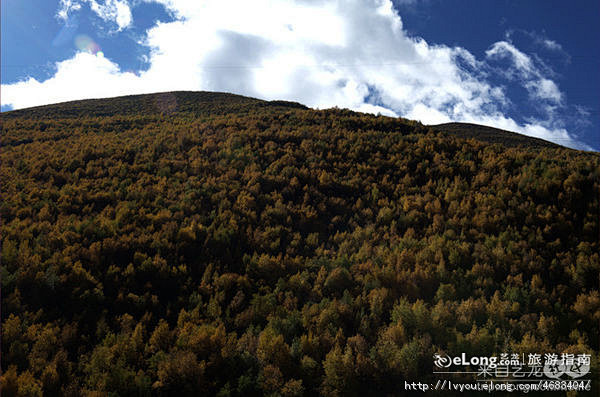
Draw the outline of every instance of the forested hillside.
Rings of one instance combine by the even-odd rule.
[[[5,113],[1,115],[2,360],[2,396],[75,396],[218,395],[223,396],[404,395],[404,381],[433,381],[433,353],[495,355],[503,353],[592,353],[592,371],[596,375],[600,317],[599,272],[599,193],[600,155],[558,147],[508,146],[463,138],[410,121],[337,109],[312,110],[290,102],[267,102],[224,94],[175,93],[78,102]]]

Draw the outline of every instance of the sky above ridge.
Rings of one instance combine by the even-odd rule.
[[[250,1],[212,0],[1,0],[1,103],[3,111],[70,100],[178,90],[204,90],[229,92],[265,99],[293,100],[317,108],[337,107],[414,119],[430,124],[458,121],[478,123],[527,134],[578,149],[600,150],[600,1],[567,2],[562,0],[257,0]]]

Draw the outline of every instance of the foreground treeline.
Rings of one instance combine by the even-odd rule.
[[[217,395],[221,396],[404,395],[404,381],[433,381],[433,353],[492,355],[503,353],[592,353],[595,374],[600,316],[598,233],[599,155],[564,149],[511,149],[433,132],[417,123],[338,110],[313,111],[283,103],[233,103],[226,112],[177,111],[176,99],[159,112],[105,116],[75,114],[2,117],[1,181],[2,185],[2,396],[68,395],[75,396]]]

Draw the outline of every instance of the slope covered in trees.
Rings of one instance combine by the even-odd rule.
[[[414,122],[335,109],[315,111],[289,102],[266,102],[230,95],[206,93],[172,93],[62,104],[2,114],[0,178],[2,182],[2,381],[3,395],[152,395],[379,395],[404,394],[404,381],[433,381],[433,353],[495,355],[503,353],[592,353],[595,374],[600,314],[598,237],[600,156],[558,147],[508,147],[453,136]]]

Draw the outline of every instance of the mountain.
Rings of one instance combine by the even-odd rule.
[[[466,125],[426,126],[411,120],[363,114],[343,109],[314,110],[293,102],[256,100],[235,95],[203,92],[175,92],[72,102],[2,113],[0,131],[2,332],[2,395],[218,395],[222,396],[405,395],[412,381],[433,385],[442,378],[432,357],[499,357],[503,353],[534,354],[570,352],[577,359],[597,356],[600,312],[598,203],[600,155],[570,149],[500,131]],[[591,378],[594,391],[598,384],[597,362],[594,358],[590,367],[571,368],[559,380]],[[447,375],[452,381],[477,382],[477,374]],[[476,371],[458,364],[451,371]]]

